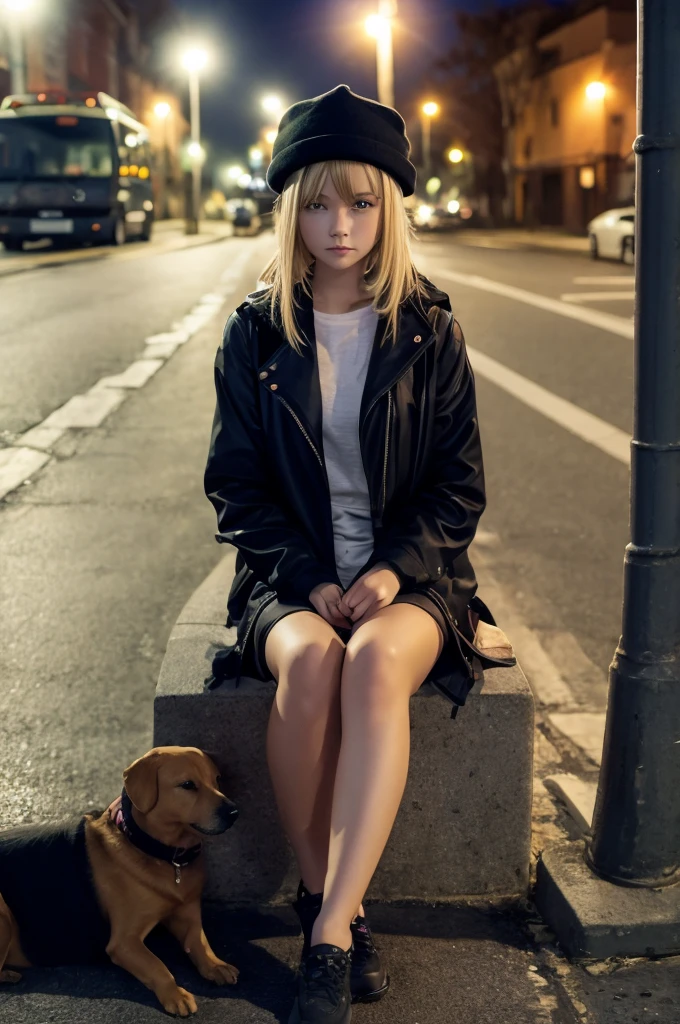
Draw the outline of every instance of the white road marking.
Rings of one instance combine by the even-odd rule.
[[[595,275],[587,276],[577,276],[572,279],[572,283],[580,285],[616,285],[633,287],[635,282],[634,276],[621,274],[614,276]]]
[[[165,332],[150,336],[146,340],[146,344],[150,345],[158,343],[172,343],[179,346],[189,340],[190,334],[186,331],[180,329],[175,331]]]
[[[109,414],[121,405],[130,390],[142,388],[181,344],[185,344],[193,334],[208,323],[231,295],[246,263],[256,249],[251,245],[242,250],[220,277],[222,287],[202,296],[190,312],[169,331],[150,336],[144,340],[146,347],[141,359],[136,360],[120,374],[101,378],[86,394],[75,396],[41,422],[19,437],[15,444],[0,452],[0,500],[50,461],[49,451],[69,428],[86,429],[99,426]],[[270,243],[265,235],[261,248]]]
[[[582,832],[590,830],[592,822],[597,791],[597,783],[583,779],[571,773],[557,773],[545,777],[543,782],[548,791],[563,801],[572,817]]]
[[[22,446],[48,451],[58,442],[65,432],[66,428],[48,427],[40,424],[21,435],[19,441]]]
[[[99,426],[109,414],[121,404],[125,397],[125,391],[121,389],[105,388],[98,388],[96,384],[90,391],[82,395],[74,396],[61,407],[48,416],[43,422],[43,426],[65,429],[70,428],[91,428]]]
[[[625,432],[531,381],[478,350],[468,348],[469,358],[474,372],[485,378],[570,432],[626,465],[630,465],[630,436]]]
[[[483,277],[477,275],[465,274],[445,268],[437,267],[435,276],[443,277],[465,286],[489,292],[527,304],[540,309],[582,322],[628,339],[633,339],[633,320],[598,311],[584,308]]]
[[[604,736],[606,716],[605,712],[565,711],[548,713],[548,720],[562,733],[575,743],[597,765],[601,765],[601,760]]]
[[[560,297],[560,301],[578,303],[592,301],[601,301],[634,300],[635,296],[635,291],[625,292],[600,291],[600,292],[563,293]]]
[[[121,374],[101,378],[94,387],[98,388],[130,388],[137,389],[145,385],[148,381],[160,368],[164,363],[164,359],[141,359],[134,362]]]
[[[48,453],[42,452],[26,447],[9,447],[0,450],[0,499],[5,497],[10,492],[18,487],[34,473],[40,469],[52,458]]]
[[[147,343],[146,347],[142,355],[142,359],[154,359],[158,358],[165,360],[171,356],[179,345],[178,342],[166,342],[161,342]]]

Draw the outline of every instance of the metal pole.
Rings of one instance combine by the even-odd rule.
[[[379,32],[376,41],[378,99],[380,103],[393,107],[395,106],[394,88],[393,44],[391,20],[396,13],[396,0],[380,0],[379,7],[379,14],[384,20],[384,31]]]
[[[9,43],[10,87],[12,94],[24,94],[26,90],[26,67],[25,50],[20,11],[14,12],[8,11],[7,28]]]
[[[189,77],[190,95],[190,107],[191,137],[192,143],[200,144],[200,110],[199,77],[198,72],[192,70]],[[201,183],[202,164],[199,157],[195,155],[192,159],[192,202],[190,234],[197,234],[199,230]]]
[[[430,177],[431,151],[431,118],[423,112],[421,116],[422,138],[423,159],[425,182],[426,184]]]
[[[609,699],[602,762],[591,837],[586,840],[585,860],[597,874],[612,882],[630,886],[661,887],[680,882],[680,302],[680,78],[677,73],[677,55],[680,50],[680,4],[675,0],[638,0],[638,135],[633,146],[636,156],[636,206],[635,407],[631,486],[631,539],[625,554],[622,635],[610,669]]]
[[[167,219],[168,215],[167,189],[168,167],[168,128],[167,123],[169,114],[163,120],[162,156],[161,165],[161,199],[160,206],[162,219]]]

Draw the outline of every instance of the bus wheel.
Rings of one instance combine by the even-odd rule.
[[[110,244],[120,246],[126,243],[127,239],[127,232],[125,222],[123,216],[118,216],[115,221],[111,235]]]
[[[23,251],[23,239],[14,238],[3,239],[3,243],[6,250],[11,251]]]

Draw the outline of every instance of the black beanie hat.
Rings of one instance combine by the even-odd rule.
[[[408,158],[411,149],[403,118],[393,108],[353,93],[347,85],[342,84],[317,97],[295,103],[286,110],[281,118],[270,164],[266,174],[267,183],[274,192],[281,193],[288,177],[295,171],[310,164],[335,159],[363,162],[376,166],[391,175],[401,187],[404,196],[410,196],[415,192],[416,170]]]

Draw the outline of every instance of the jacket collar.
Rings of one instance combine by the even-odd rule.
[[[273,354],[259,369],[267,372],[266,385],[277,383],[277,396],[289,403],[303,421],[317,447],[321,449],[322,425],[322,403],[318,369],[314,320],[313,301],[300,284],[296,284],[293,295],[297,301],[296,318],[301,334],[307,343],[299,356],[285,338],[278,305],[272,311],[268,288],[247,295],[247,302],[257,315],[264,320],[269,329],[274,329],[280,341]],[[396,339],[380,345],[386,326],[386,318],[379,318],[368,367],[361,405],[360,425],[376,401],[392,387],[434,338],[434,331],[427,314],[433,305],[451,311],[448,295],[437,288],[424,275],[418,275],[428,291],[423,300],[410,298],[402,304]]]

